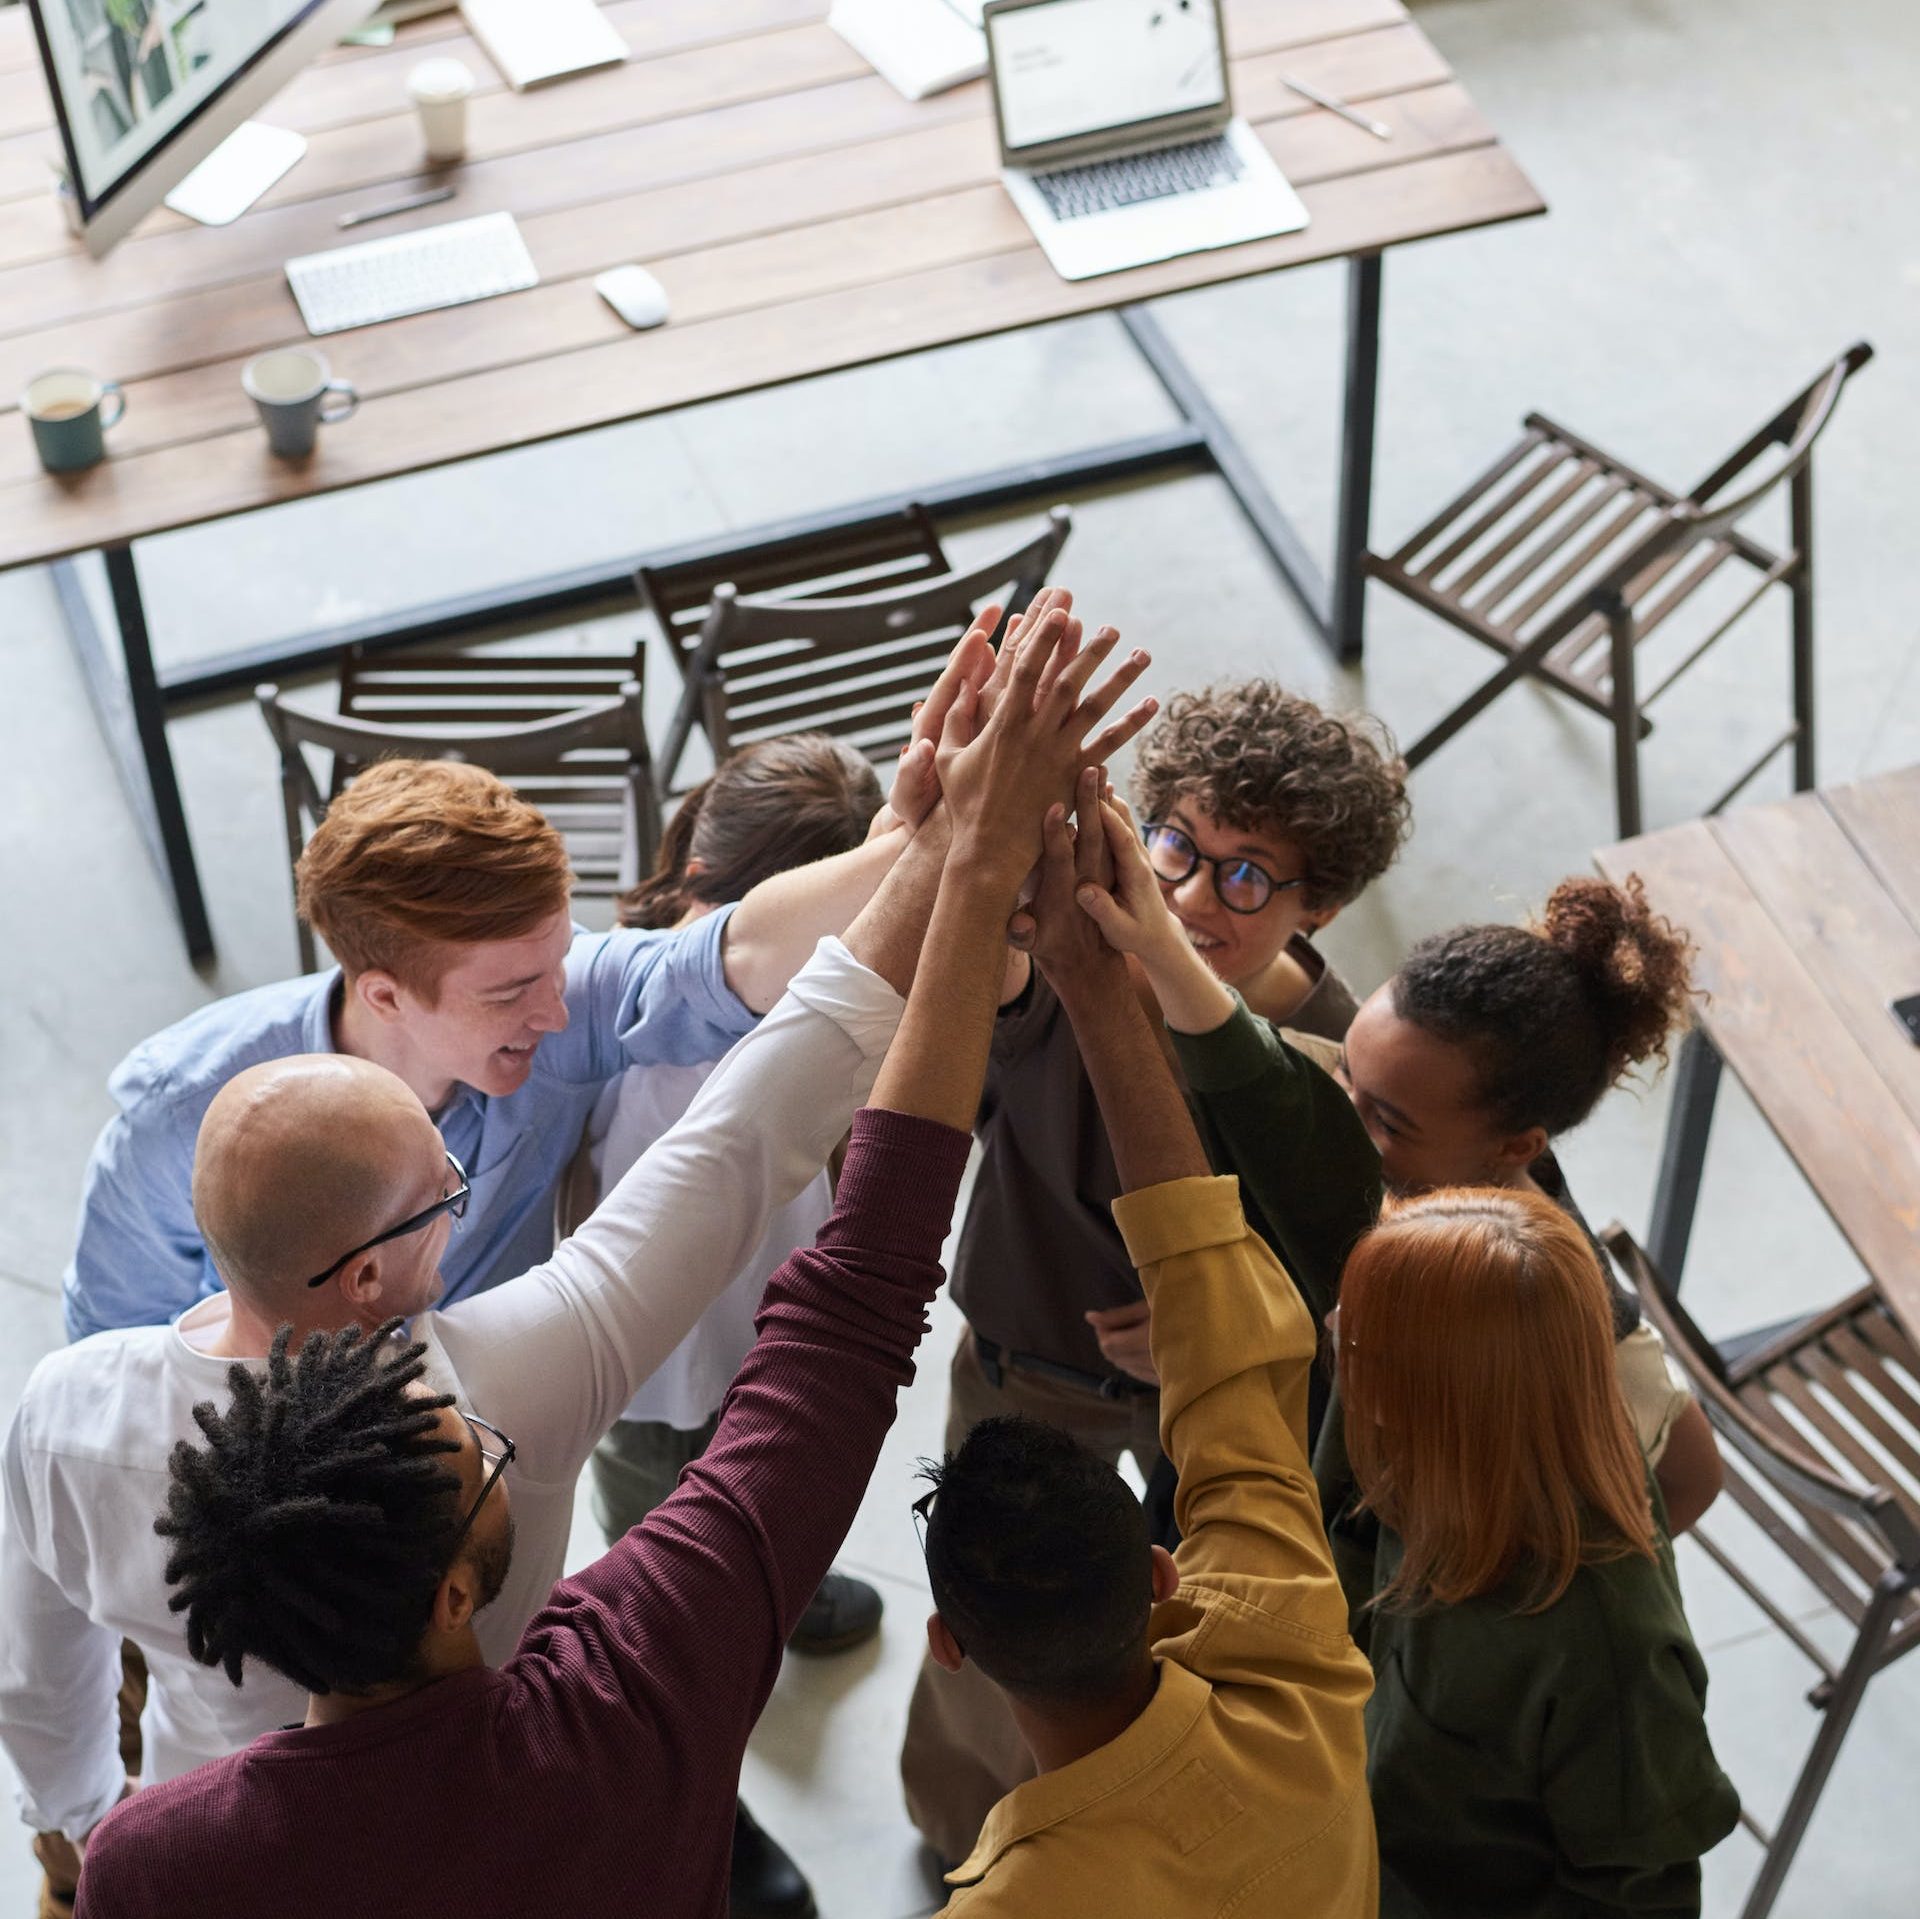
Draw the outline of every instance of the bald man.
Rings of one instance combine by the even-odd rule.
[[[243,1687],[194,1662],[167,1599],[165,1543],[154,1534],[174,1443],[197,1440],[193,1404],[226,1400],[229,1361],[264,1358],[279,1325],[304,1334],[406,1316],[429,1350],[429,1382],[510,1433],[518,1450],[508,1474],[518,1542],[500,1597],[476,1621],[485,1658],[503,1661],[563,1570],[576,1480],[595,1443],[759,1244],[771,1213],[815,1177],[871,1088],[910,984],[943,859],[944,828],[925,829],[842,942],[825,939],[772,1014],[719,1065],[682,1121],[635,1164],[583,1228],[530,1273],[435,1312],[441,1264],[464,1209],[466,1178],[416,1094],[382,1066],[334,1054],[271,1060],[236,1076],[210,1106],[196,1147],[195,1217],[226,1284],[170,1326],[106,1331],[46,1357],[33,1373],[0,1454],[0,1737],[22,1780],[27,1822],[79,1845],[128,1787],[115,1739],[122,1637],[146,1652],[152,1679],[143,1725],[146,1782],[171,1778],[303,1715],[304,1694],[269,1671],[249,1667]]]

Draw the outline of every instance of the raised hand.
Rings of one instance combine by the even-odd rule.
[[[963,686],[982,688],[998,666],[990,640],[1002,617],[1001,606],[989,602],[976,616],[954,649],[929,695],[915,709],[909,742],[901,749],[894,782],[886,807],[876,817],[876,831],[896,821],[911,830],[917,828],[940,798],[935,753],[948,713]]]
[[[1091,916],[1077,902],[1077,889],[1082,883],[1109,892],[1114,884],[1113,863],[1101,810],[1104,775],[1100,767],[1089,767],[1080,773],[1075,796],[1077,827],[1069,828],[1063,806],[1051,807],[1043,823],[1043,851],[1037,886],[1030,905],[1031,937],[1022,942],[1058,992],[1071,977],[1103,970],[1118,977],[1125,965],[1118,952],[1107,943]]]
[[[997,870],[1014,865],[1013,884],[1023,878],[1041,849],[1041,822],[1050,804],[1069,800],[1082,767],[1104,756],[1102,743],[1117,733],[1127,738],[1150,718],[1157,702],[1145,700],[1120,723],[1099,727],[1102,719],[1149,661],[1137,650],[1089,693],[1089,681],[1117,644],[1117,632],[1105,627],[1061,666],[1056,657],[1068,641],[1069,613],[1055,605],[1026,631],[990,713],[981,720],[984,688],[962,687],[948,712],[936,764],[941,788],[953,817],[954,856],[989,860]]]
[[[1194,949],[1168,907],[1129,811],[1118,799],[1103,803],[1102,817],[1113,869],[1113,882],[1105,887],[1089,879],[1078,884],[1076,895],[1080,907],[1097,925],[1106,943],[1117,952],[1137,956],[1169,1027],[1187,1033],[1211,1031],[1233,1014],[1234,998]]]

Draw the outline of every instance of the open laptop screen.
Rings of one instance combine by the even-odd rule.
[[[1003,141],[1007,154],[1224,105],[1227,95],[1218,0],[1042,0],[1038,3],[986,14]]]

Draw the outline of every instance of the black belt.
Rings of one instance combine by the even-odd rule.
[[[1158,1387],[1121,1374],[1098,1375],[1042,1357],[1011,1351],[975,1332],[971,1335],[982,1370],[990,1385],[1001,1389],[1005,1370],[1024,1371],[1097,1397],[1114,1400],[1158,1393]]]

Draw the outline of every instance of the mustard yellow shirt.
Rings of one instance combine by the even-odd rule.
[[[951,1876],[950,1919],[1200,1919],[1204,1915],[1373,1919],[1378,1909],[1377,1852],[1367,1787],[1363,1718],[1372,1672],[1352,1642],[1305,1449],[1307,1386],[1315,1333],[1299,1295],[1266,1245],[1247,1230],[1234,1178],[1194,1178],[1134,1192],[1113,1208],[1152,1307],[1152,1349],[1162,1382],[1162,1442],[1179,1472],[1180,1587],[1151,1620],[1159,1686],[1149,1706],[1122,1735],[1087,1756],[1017,1787],[990,1812],[972,1856]]]

